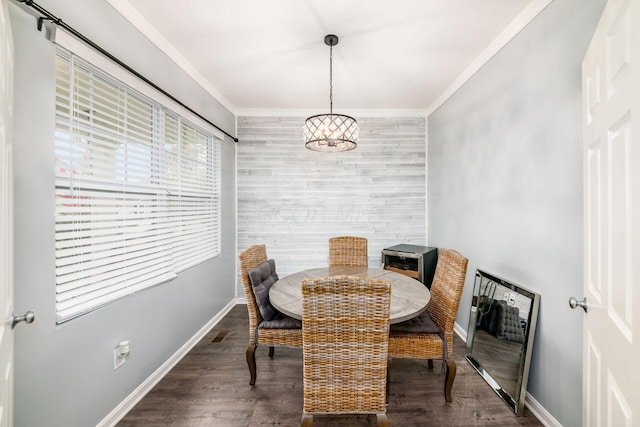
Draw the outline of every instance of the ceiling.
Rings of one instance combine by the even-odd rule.
[[[326,112],[329,108],[329,47],[323,43],[325,34],[336,34],[340,41],[333,49],[333,91],[334,111],[348,113],[355,111],[378,110],[431,111],[552,0],[194,0],[107,0],[113,6],[235,114],[274,110]]]

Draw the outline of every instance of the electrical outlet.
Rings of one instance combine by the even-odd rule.
[[[512,292],[510,294],[509,292],[508,304],[511,306],[515,305],[515,298],[516,294]]]
[[[126,362],[126,358],[120,357],[120,348],[118,347],[113,350],[114,366],[114,370],[119,368],[121,366]]]

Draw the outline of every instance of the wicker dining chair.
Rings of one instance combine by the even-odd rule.
[[[329,239],[329,267],[368,267],[368,238],[352,236],[337,236]]]
[[[389,426],[386,411],[387,368],[391,287],[387,280],[341,276],[302,280],[303,312],[302,318],[303,330],[303,376],[304,402],[301,426],[312,426],[314,414],[376,414],[379,426]]]
[[[249,318],[249,345],[246,351],[246,358],[250,373],[250,385],[255,385],[256,377],[256,367],[255,352],[258,346],[269,346],[269,357],[274,358],[274,347],[302,347],[302,338],[301,321],[282,315],[278,319],[270,320],[265,320],[261,315],[249,276],[250,271],[268,260],[265,245],[254,245],[239,253],[240,271],[246,299]]]
[[[416,318],[407,321],[392,325],[389,342],[389,358],[413,358],[428,359],[428,368],[433,369],[433,359],[442,359],[445,371],[444,392],[446,402],[452,402],[451,390],[456,374],[456,366],[453,356],[453,331],[457,312],[465,280],[468,259],[452,249],[439,249],[438,260],[434,277],[430,291],[431,295],[426,311]]]

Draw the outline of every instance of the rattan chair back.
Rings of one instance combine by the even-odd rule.
[[[337,236],[329,239],[329,267],[368,267],[368,238],[352,236]]]
[[[249,318],[249,328],[250,342],[254,343],[254,332],[258,325],[262,320],[251,285],[249,277],[249,271],[267,260],[266,246],[264,244],[260,245],[252,245],[245,250],[239,253],[239,267],[246,300]]]
[[[444,334],[447,341],[448,353],[448,357],[453,357],[453,336],[456,317],[465,281],[468,259],[456,251],[451,249],[439,249],[438,260],[433,281],[430,290],[431,296],[427,309],[435,323],[440,327]]]
[[[336,276],[324,278],[302,280],[303,308],[303,364],[304,406],[303,425],[307,425],[309,417],[315,414],[375,413],[379,419],[386,420],[386,406],[387,364],[389,331],[390,283],[385,280],[344,276]]]

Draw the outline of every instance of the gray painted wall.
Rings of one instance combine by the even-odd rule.
[[[542,14],[429,119],[429,244],[456,248],[470,258],[469,275],[457,322],[467,326],[473,271],[479,267],[507,277],[543,294],[529,392],[564,425],[581,425],[581,317],[565,308],[569,296],[582,294],[582,195],[580,141],[580,63],[605,0],[555,0]],[[235,147],[228,139],[223,146],[223,256],[187,271],[172,282],[138,293],[62,326],[56,326],[54,309],[53,194],[53,75],[54,47],[35,28],[35,19],[11,4],[10,9],[16,47],[15,244],[16,313],[35,308],[37,321],[16,331],[16,426],[88,426],[100,421],[233,297],[235,250]],[[232,132],[234,118],[102,0],[76,2],[42,0],[37,3],[53,12],[223,127]],[[259,240],[267,242],[270,255],[292,271],[297,268],[289,257],[319,265],[326,263],[326,237],[343,232],[339,228],[293,238],[290,243],[316,239],[317,251],[299,255],[289,249],[281,252],[275,242],[245,230],[240,249]],[[407,219],[415,228],[370,243],[371,262],[379,260],[379,248],[402,240],[422,244],[426,238],[424,211]],[[121,339],[131,339],[132,356],[123,367],[114,372],[111,351]],[[245,134],[244,147],[255,149],[272,142]],[[289,126],[288,144],[301,144],[298,123]],[[244,223],[243,210],[238,212],[238,223]],[[347,228],[369,234],[367,228]],[[370,166],[381,160],[364,160]],[[378,232],[370,220],[374,237]]]
[[[302,133],[305,117],[238,117],[238,134],[240,141],[238,152],[238,244],[240,251],[253,244],[266,243],[269,257],[275,259],[279,276],[310,268],[328,266],[328,237],[342,235],[356,235],[368,238],[369,266],[379,266],[381,249],[403,242],[423,245],[426,239],[425,194],[426,131],[424,118],[358,118],[360,129],[360,143],[354,151],[340,153],[317,153],[304,148]],[[244,295],[239,283],[238,295]]]
[[[54,47],[36,28],[36,19],[10,3],[16,57],[15,118],[15,310],[20,313],[32,308],[38,315],[31,326],[16,328],[15,367],[15,426],[82,427],[96,425],[224,307],[234,297],[235,231],[235,144],[228,139],[223,142],[222,199],[222,256],[181,273],[177,279],[119,300],[108,306],[59,326],[55,325],[54,216],[54,159],[53,148],[54,110]],[[228,131],[233,132],[235,118],[131,26],[103,0],[68,1],[40,0],[39,4],[91,38],[158,84]],[[124,366],[114,371],[112,349],[123,339],[131,340],[131,355]]]
[[[474,273],[478,267],[512,280],[541,294],[541,306],[528,389],[531,395],[564,426],[581,426],[582,390],[582,315],[568,308],[568,297],[582,295],[582,169],[581,146],[581,62],[604,5],[605,0],[555,0],[530,24],[439,109],[429,117],[428,148],[429,211],[430,245],[456,248],[471,260],[457,322],[467,329]]]

